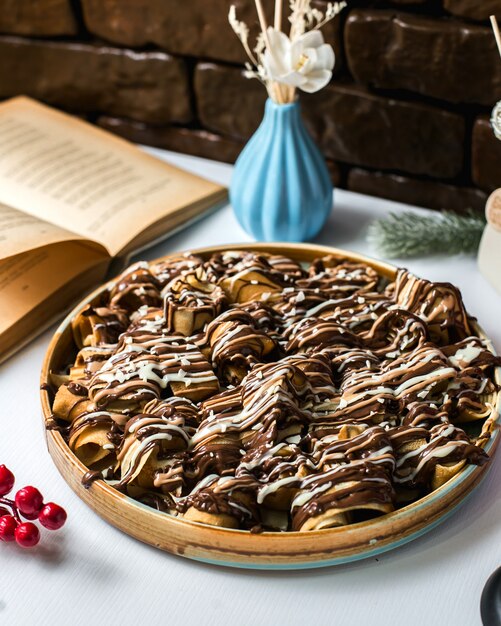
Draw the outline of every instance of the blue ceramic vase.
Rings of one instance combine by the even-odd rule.
[[[299,102],[288,104],[277,104],[268,98],[265,108],[265,114],[261,125],[249,141],[236,162],[230,188],[230,197],[237,219],[245,230],[260,241],[283,241],[298,242],[312,239],[325,224],[333,205],[333,188],[325,160],[305,128],[302,120]]]

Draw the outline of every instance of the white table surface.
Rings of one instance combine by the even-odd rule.
[[[39,547],[25,551],[12,544],[0,544],[0,624],[9,626],[70,624],[100,626],[157,624],[182,625],[334,625],[350,626],[379,625],[480,625],[479,603],[482,588],[490,573],[501,564],[501,457],[494,461],[487,477],[461,509],[435,530],[406,546],[371,559],[332,568],[291,572],[266,572],[237,570],[206,565],[164,553],[138,542],[105,523],[74,495],[56,470],[45,448],[39,405],[39,371],[53,328],[0,367],[0,397],[2,401],[0,444],[0,461],[12,469],[18,478],[17,487],[35,483],[49,499],[65,505],[70,517],[64,529],[52,535],[45,531]],[[469,311],[477,316],[499,351],[501,347],[501,298],[480,275],[473,258],[433,258],[405,261],[407,268],[431,280],[451,281],[460,287]],[[340,190],[335,192],[335,209],[318,242],[376,256],[365,242],[366,224],[391,210],[403,210],[404,206]],[[228,206],[142,255],[149,259],[173,251],[214,244],[249,241]],[[151,150],[164,159],[227,185],[231,175],[231,166],[166,152]]]

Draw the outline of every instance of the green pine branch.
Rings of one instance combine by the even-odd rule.
[[[446,254],[451,255],[461,253],[476,254],[485,225],[485,219],[483,215],[471,211],[463,214],[459,214],[449,211],[439,213],[430,215],[423,215],[411,212],[391,213],[388,218],[379,219],[370,224],[368,232],[368,241],[375,246],[382,255],[388,258],[406,258],[436,254]]]

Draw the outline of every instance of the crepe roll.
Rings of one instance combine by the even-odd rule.
[[[255,328],[253,319],[249,314],[237,309],[232,309],[222,314],[209,324],[206,331],[206,341],[209,357],[215,369],[222,380],[233,385],[239,384],[254,365],[264,361],[277,347],[276,342],[264,332]]]
[[[337,466],[317,476],[313,475],[303,480],[302,489],[292,503],[292,529],[300,532],[341,526],[350,522],[354,519],[360,519],[388,513],[394,510],[395,493],[390,478],[383,468],[369,462],[356,462]]]
[[[86,346],[99,346],[103,344],[115,344],[118,340],[119,335],[124,332],[129,324],[129,320],[126,311],[116,308],[112,309],[100,306],[95,307],[89,304],[71,321],[72,329],[75,342],[79,348]]]
[[[117,307],[125,310],[131,312],[138,309],[142,306],[149,306],[154,307],[161,306],[162,300],[160,293],[160,284],[156,277],[150,272],[148,263],[140,262],[131,266],[122,273],[116,280],[114,285],[109,294],[109,305],[113,308]]]
[[[227,300],[224,292],[219,286],[209,282],[202,268],[198,267],[192,272],[182,274],[167,284],[162,293],[165,303],[165,312],[166,328],[172,333],[188,337],[193,335],[202,329],[223,311],[227,304]]]
[[[70,433],[69,442],[70,448],[84,465],[93,470],[101,470],[111,466],[114,462],[116,458],[116,449],[110,437],[114,428],[114,422],[110,413],[106,411],[92,411],[81,415],[73,422]]]
[[[88,390],[84,385],[74,382],[68,382],[60,386],[56,392],[52,409],[55,417],[70,423],[74,421],[78,416],[89,411],[94,406],[88,395]]]
[[[231,303],[244,303],[252,301],[267,301],[271,295],[281,292],[285,285],[277,279],[272,272],[267,271],[261,267],[254,267],[251,265],[242,269],[233,275],[223,277],[219,283]]]

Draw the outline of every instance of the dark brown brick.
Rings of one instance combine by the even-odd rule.
[[[253,37],[258,32],[256,12],[254,0],[187,0],[181,2],[167,0],[82,0],[83,12],[86,25],[89,30],[100,37],[119,44],[130,46],[143,46],[147,44],[155,44],[173,54],[185,55],[239,63],[245,62],[247,58],[238,39],[229,26],[228,15],[230,5],[235,4],[238,18],[246,22],[252,29]],[[333,44],[339,62],[341,59],[340,22],[336,19],[322,29],[326,40]],[[270,23],[272,18],[273,3],[265,3]],[[317,6],[325,8],[325,2],[316,2]]]
[[[345,30],[345,44],[348,65],[356,81],[373,87],[387,89],[403,89],[452,102],[477,103],[490,105],[501,98],[501,80],[500,61],[494,38],[489,27],[440,18],[432,18],[384,10],[357,10],[350,13]]]
[[[490,15],[494,14],[499,16],[501,13],[501,0],[444,0],[444,9],[457,16],[480,21],[485,21],[489,19]]]
[[[23,93],[51,104],[82,113],[102,112],[153,123],[167,123],[171,121],[188,122],[191,118],[188,78],[184,62],[163,52],[138,52],[106,46],[76,43],[50,42],[12,37],[0,37],[0,99]]]
[[[323,93],[305,99],[305,111],[311,130],[327,156],[339,161],[382,169],[397,170],[414,174],[421,174],[439,178],[452,178],[460,174],[463,167],[464,137],[464,122],[461,117],[431,106],[379,97],[352,86],[329,85]]]
[[[489,119],[486,117],[481,117],[476,119],[473,129],[472,148],[472,177],[474,182],[480,187],[489,192],[497,188],[501,187],[501,141],[495,138]]]
[[[463,166],[464,136],[464,122],[460,116],[428,105],[394,100],[374,95],[352,85],[331,84],[321,92],[302,99],[306,122],[327,157],[338,161],[382,169],[394,170],[437,177],[452,178],[460,174]],[[240,70],[208,63],[198,64],[195,73],[195,87],[199,116],[203,126],[215,132],[242,139],[249,137],[259,124],[262,117],[266,93],[261,84],[244,78]]]
[[[456,186],[428,180],[415,179],[398,175],[379,172],[372,172],[357,168],[353,168],[348,175],[348,189],[353,191],[396,201],[438,210],[446,209],[458,212],[464,212],[470,209],[480,212],[484,211],[487,194],[481,190],[469,187]]]
[[[256,80],[245,78],[241,70],[209,63],[201,63],[196,66],[194,78],[194,86],[198,112],[198,116],[203,126],[213,131],[241,139],[248,139],[257,128],[262,118],[266,99],[266,91],[263,85]]]
[[[329,171],[332,182],[334,186],[340,186],[342,181],[342,176],[341,171],[339,166],[336,162],[326,158],[326,164]]]
[[[192,155],[230,163],[234,162],[243,148],[244,142],[232,139],[203,130],[171,126],[163,126],[157,127],[126,119],[107,116],[100,116],[97,121],[98,125],[127,139],[134,142]]]
[[[46,36],[72,35],[76,33],[78,29],[77,23],[69,0],[0,0],[0,33],[25,35]]]

